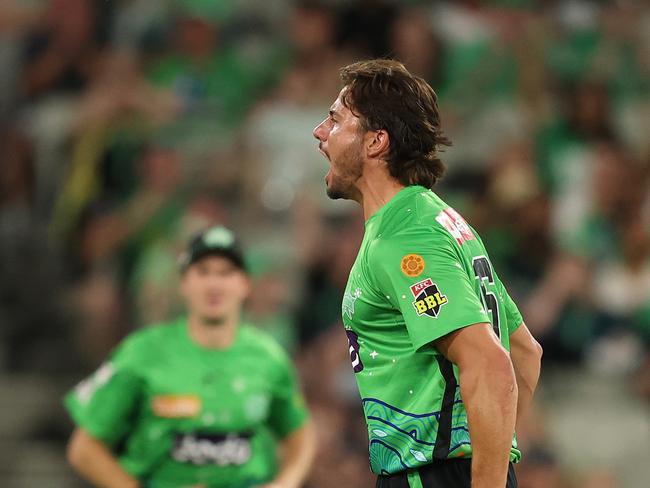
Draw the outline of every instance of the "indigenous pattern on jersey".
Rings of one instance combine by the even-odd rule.
[[[402,190],[366,222],[365,234],[356,260],[351,270],[343,301],[342,314],[349,345],[350,356],[362,399],[368,429],[371,470],[378,474],[389,474],[424,465],[435,459],[472,457],[466,411],[460,393],[457,368],[436,350],[433,341],[457,329],[477,323],[491,323],[505,348],[509,350],[509,336],[522,322],[521,315],[494,271],[480,238],[461,216],[431,191],[419,186],[411,186]],[[513,438],[511,461],[518,461],[521,455]]]
[[[234,344],[223,350],[201,348],[189,336],[186,321],[182,319],[172,324],[152,327],[135,333],[126,339],[107,362],[66,396],[65,404],[76,424],[119,451],[119,461],[126,471],[139,478],[149,488],[161,488],[197,485],[208,487],[252,487],[270,481],[277,471],[276,442],[302,425],[307,416],[291,362],[279,345],[255,328],[239,327]]]

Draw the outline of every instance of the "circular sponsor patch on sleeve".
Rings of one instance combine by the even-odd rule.
[[[423,271],[425,267],[425,262],[421,255],[415,254],[408,254],[403,257],[401,263],[401,269],[403,273],[407,276],[412,277],[416,277],[420,275]]]

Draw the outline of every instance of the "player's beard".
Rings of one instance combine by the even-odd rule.
[[[223,325],[226,321],[226,316],[224,315],[221,315],[217,316],[202,316],[201,319],[201,323],[209,327],[214,327]]]
[[[355,185],[356,181],[363,175],[363,168],[361,154],[361,140],[349,145],[338,159],[336,165],[338,170],[338,174],[334,174],[334,163],[330,171],[330,176],[327,185],[326,193],[330,199],[354,199],[357,192]]]

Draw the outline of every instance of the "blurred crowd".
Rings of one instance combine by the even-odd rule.
[[[214,222],[234,227],[248,245],[254,288],[247,307],[248,320],[273,334],[295,357],[319,433],[319,456],[308,488],[374,486],[367,465],[366,432],[340,321],[340,301],[363,231],[362,216],[354,203],[327,200],[323,179],[327,166],[311,133],[339,91],[338,68],[357,59],[390,55],[430,82],[440,97],[443,127],[454,144],[442,154],[449,171],[436,191],[459,210],[482,235],[495,266],[545,351],[541,392],[535,412],[519,428],[525,458],[519,470],[521,488],[636,487],[634,470],[650,443],[650,1],[524,0],[393,1],[115,0],[0,0],[0,373],[6,377],[41,377],[67,388],[97,366],[126,332],[177,316],[183,310],[177,293],[179,253],[190,235]],[[26,436],[48,440],[61,448],[70,429],[56,397]],[[10,452],[11,438],[1,446]]]

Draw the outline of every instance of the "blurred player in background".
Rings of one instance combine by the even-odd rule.
[[[68,447],[68,458],[76,471],[96,486],[121,488],[138,487],[233,487],[297,488],[302,485],[310,467],[315,449],[314,435],[291,362],[279,345],[258,330],[240,323],[241,309],[250,287],[242,252],[232,232],[222,227],[213,227],[195,237],[190,243],[182,262],[181,290],[189,314],[173,323],[152,327],[136,332],[124,340],[107,362],[66,396],[65,403],[76,425]]]
[[[458,213],[430,191],[445,169],[437,154],[440,146],[451,144],[441,131],[436,94],[424,80],[409,73],[402,64],[387,59],[359,62],[341,69],[343,87],[327,118],[313,130],[320,149],[331,164],[326,180],[328,196],[356,200],[362,207],[366,221],[364,239],[350,273],[341,311],[368,427],[371,469],[378,475],[377,487],[446,488],[492,488],[517,486],[513,465],[521,456],[514,434],[516,417],[524,414],[539,378],[541,349],[528,331],[517,308],[493,268],[480,238]]]

